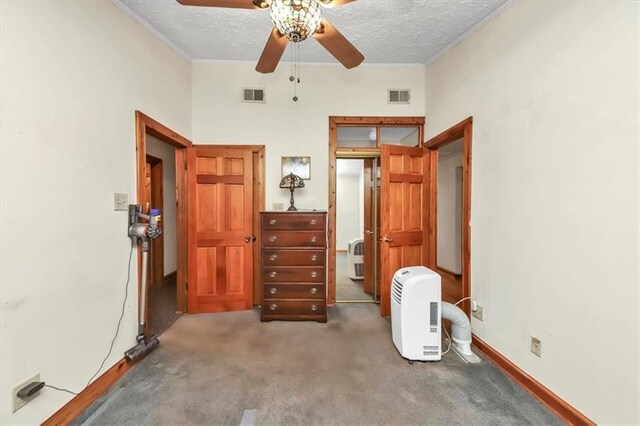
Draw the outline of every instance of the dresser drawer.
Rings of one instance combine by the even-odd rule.
[[[325,214],[305,213],[281,213],[279,214],[262,214],[262,229],[283,230],[325,230]]]
[[[263,315],[326,315],[326,307],[324,301],[302,300],[269,300],[264,303],[262,307]]]
[[[261,235],[263,247],[319,247],[324,248],[326,243],[325,231],[304,231],[296,232],[277,230],[263,230]]]
[[[325,286],[322,284],[282,284],[264,283],[264,304],[268,304],[270,299],[315,299],[324,300],[325,294]]]
[[[262,263],[264,267],[275,266],[325,266],[325,250],[288,250],[278,249],[274,250],[264,249]]]
[[[263,269],[263,279],[265,283],[270,282],[299,282],[324,283],[325,279],[325,271],[323,267],[265,267]]]

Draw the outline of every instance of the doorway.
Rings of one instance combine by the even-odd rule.
[[[466,298],[460,306],[469,316],[471,304],[469,299],[471,295],[470,268],[471,251],[470,247],[471,233],[471,174],[472,130],[473,118],[469,117],[427,141],[424,146],[431,154],[431,177],[429,185],[430,198],[429,203],[429,256],[428,267],[439,272],[442,278],[442,294],[443,300],[453,303]]]
[[[136,201],[146,213],[151,208],[160,208],[163,216],[163,235],[151,244],[149,281],[147,287],[147,304],[145,324],[147,333],[153,332],[158,334],[167,329],[181,313],[186,312],[187,259],[186,240],[187,233],[186,210],[186,148],[192,145],[190,141],[140,111],[135,112],[136,131],[136,162],[137,180]],[[141,248],[138,248],[138,298],[141,299]]]
[[[379,298],[375,273],[379,264],[373,236],[379,214],[379,205],[377,193],[378,187],[374,181],[377,175],[374,171],[377,166],[377,158],[338,158],[336,164],[337,171],[336,182],[336,302],[353,303],[357,302],[368,303],[377,302]],[[377,212],[373,206],[378,206]]]
[[[178,312],[177,295],[177,249],[176,236],[178,231],[176,209],[176,187],[175,158],[175,147],[162,141],[153,135],[147,134],[147,154],[146,196],[147,204],[143,206],[143,210],[148,212],[152,209],[158,209],[161,213],[162,234],[157,238],[151,240],[149,256],[147,287],[148,291],[148,315],[147,322],[150,333],[160,335],[170,327],[182,314]]]
[[[419,150],[423,139],[424,117],[330,117],[329,122],[330,135],[329,144],[329,241],[328,268],[328,304],[333,305],[337,302],[378,302],[384,299],[384,287],[380,278],[384,272],[382,268],[383,261],[381,243],[382,168],[381,153],[385,145],[395,145],[402,150]],[[340,223],[341,197],[344,203],[353,202],[350,198],[358,198],[359,207],[359,220],[355,228],[351,224],[349,238],[339,234]],[[340,172],[349,161],[358,171],[358,180],[362,179],[362,184],[357,184],[357,191],[351,188],[349,201],[345,201],[345,189],[340,187]],[[357,289],[357,297],[344,297],[340,294],[338,280],[345,280]],[[352,275],[356,275],[355,266],[356,260],[364,263],[363,277],[357,279],[345,278],[344,269],[354,268]],[[357,257],[355,252],[357,243],[363,244],[363,253]],[[387,302],[381,305],[381,314],[385,315]],[[349,251],[355,259],[349,260]],[[394,252],[402,253],[402,248]]]

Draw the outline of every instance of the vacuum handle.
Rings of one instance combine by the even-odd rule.
[[[142,250],[142,266],[140,299],[139,310],[139,318],[138,335],[143,337],[145,332],[146,312],[146,306],[147,284],[148,258],[148,251]]]

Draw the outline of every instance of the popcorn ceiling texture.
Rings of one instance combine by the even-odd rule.
[[[335,26],[365,55],[365,63],[425,64],[510,0],[360,0],[335,9],[322,8],[323,15]],[[151,26],[193,60],[238,60],[257,61],[263,49],[272,27],[268,11],[183,6],[174,0],[114,0]],[[335,62],[334,58],[313,39],[300,44],[300,61],[305,62]],[[288,48],[283,57],[283,61],[288,61],[292,52]]]

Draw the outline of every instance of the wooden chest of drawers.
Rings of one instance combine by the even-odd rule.
[[[263,300],[260,321],[283,320],[313,320],[321,322],[327,322],[326,305],[326,212],[261,212],[261,239]]]

